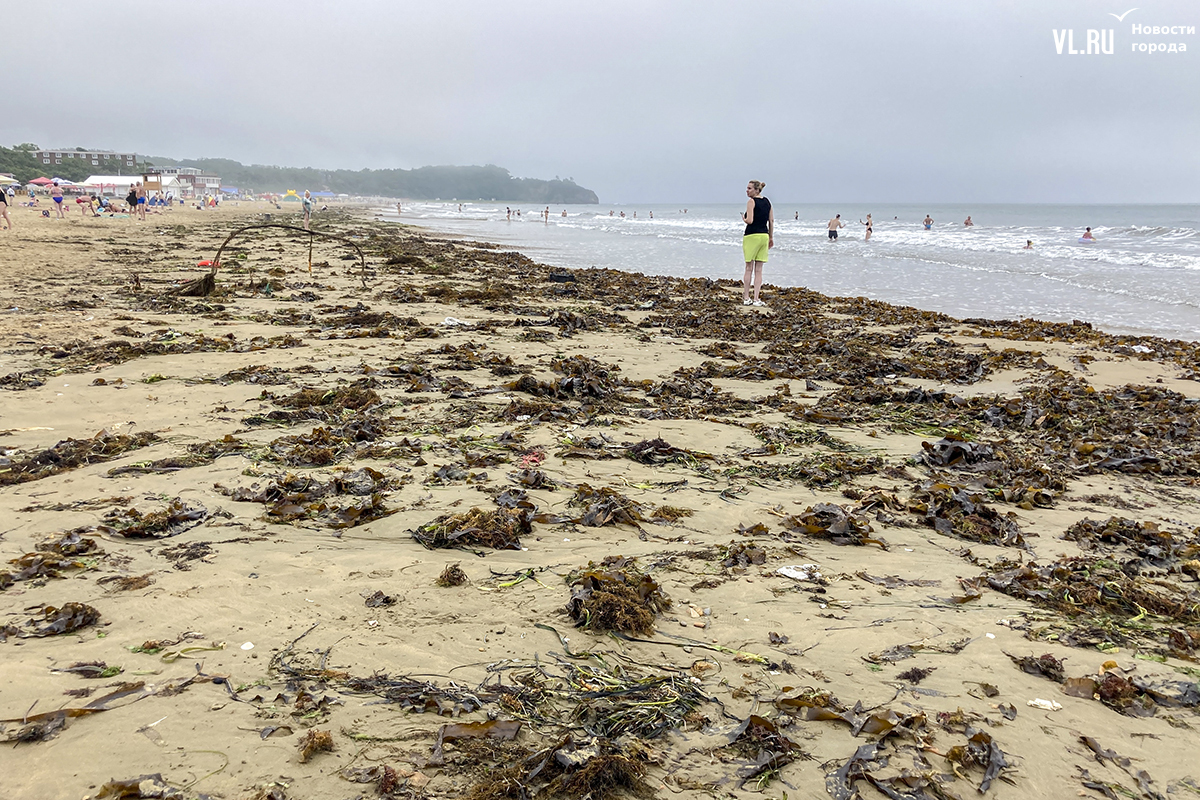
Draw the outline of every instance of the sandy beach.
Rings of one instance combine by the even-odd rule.
[[[180,296],[234,229],[266,221],[299,225],[298,209],[244,203],[211,211],[177,208],[147,219],[46,219],[14,207],[15,228],[0,233],[0,734],[0,800],[99,797],[341,798],[700,797],[1181,797],[1200,792],[1200,664],[1200,344],[1104,334],[1088,325],[972,320],[796,289],[763,289],[768,308],[742,307],[740,282],[552,269],[513,252],[374,220],[365,207],[318,214],[310,264],[308,236],[276,228],[247,231],[226,246],[213,295]]]

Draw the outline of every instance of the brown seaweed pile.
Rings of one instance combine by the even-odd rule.
[[[656,616],[672,605],[656,580],[637,570],[633,560],[618,556],[606,558],[599,566],[593,564],[573,574],[569,581],[571,593],[566,610],[577,626],[594,631],[616,631],[647,634],[652,632]]]
[[[110,433],[106,430],[102,430],[89,439],[66,439],[47,449],[23,458],[14,459],[5,464],[0,464],[4,469],[0,470],[0,486],[16,484],[36,480],[94,463],[102,463],[158,440],[158,436],[148,431],[130,435]]]

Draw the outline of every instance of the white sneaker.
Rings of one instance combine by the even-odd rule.
[[[749,306],[753,305],[753,301],[749,298],[745,298],[743,301],[743,306]]]
[[[754,300],[751,304],[756,307],[766,307],[767,305],[765,302],[761,300]]]

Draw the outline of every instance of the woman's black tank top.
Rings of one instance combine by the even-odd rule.
[[[768,222],[771,209],[771,203],[766,197],[756,197],[752,198],[754,205],[753,221],[747,225],[743,235],[760,234],[768,234]]]

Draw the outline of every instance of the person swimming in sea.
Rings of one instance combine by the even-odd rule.
[[[934,220],[927,214],[923,221],[924,229],[927,230],[931,230]]]
[[[964,227],[970,227],[975,226],[973,222],[970,215],[968,215],[964,222]]]
[[[844,223],[840,218],[840,214],[838,214],[830,220],[827,226],[827,235],[829,240],[836,241],[838,237],[838,229],[846,227]]]
[[[1092,233],[1092,229],[1089,227],[1087,227],[1080,240],[1095,241],[1095,239]]]
[[[866,217],[866,221],[859,220],[860,224],[866,225],[865,237],[864,241],[869,241],[873,232],[873,223],[872,216],[869,212]]]
[[[1031,250],[1034,249],[1033,246],[1032,240],[1027,240],[1027,242],[1023,249],[1027,250]]]

